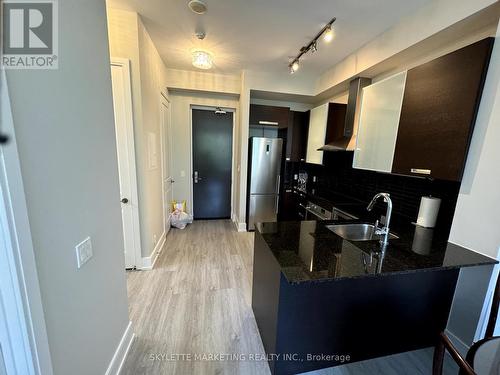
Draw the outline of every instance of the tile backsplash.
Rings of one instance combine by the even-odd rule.
[[[329,195],[342,194],[359,200],[368,203],[377,192],[387,192],[391,194],[395,213],[408,218],[409,221],[416,221],[421,197],[431,195],[442,199],[437,225],[445,230],[450,230],[460,187],[460,182],[443,181],[381,173],[356,169],[352,168],[353,152],[324,152],[324,165],[302,164],[296,163],[286,170],[295,173],[303,169],[309,174],[308,191],[315,190],[315,194],[327,200]],[[312,182],[315,175],[317,182]]]

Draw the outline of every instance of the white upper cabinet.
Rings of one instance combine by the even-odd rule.
[[[402,103],[406,79],[406,71],[363,88],[361,102],[361,106],[359,124],[356,147],[354,155],[353,168],[371,170],[390,173],[392,168]]]
[[[326,103],[311,110],[310,115],[307,146],[306,162],[314,164],[323,164],[323,151],[317,151],[318,148],[324,146],[327,126],[328,117],[329,103]]]

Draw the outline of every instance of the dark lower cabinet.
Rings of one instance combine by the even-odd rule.
[[[395,151],[392,172],[405,175],[423,175],[438,179],[457,181],[461,180],[478,108],[493,43],[493,38],[488,38],[409,70],[408,70]]]
[[[290,189],[285,189],[281,197],[281,201],[278,218],[281,221],[289,221],[302,220],[299,216],[299,208],[298,204],[299,202],[298,195]]]
[[[458,276],[459,269],[450,269],[379,276],[350,278],[319,282],[309,281],[294,283],[288,282],[273,254],[257,230],[255,234],[252,303],[252,307],[265,350],[268,355],[271,372],[276,375],[290,375],[433,346],[439,334],[446,326]]]

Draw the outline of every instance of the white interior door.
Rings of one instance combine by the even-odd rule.
[[[174,181],[172,177],[172,156],[171,152],[172,148],[170,113],[169,103],[162,94],[160,99],[161,103],[161,127],[162,149],[162,167],[163,195],[164,217],[165,233],[168,234],[170,227],[171,203],[173,199],[173,190],[172,185]]]
[[[49,375],[53,373],[39,283],[29,222],[23,183],[6,78],[6,70],[0,70],[0,125],[2,132],[10,138],[9,143],[0,145],[0,375],[11,374],[45,374]]]
[[[140,244],[138,202],[136,168],[135,159],[134,133],[129,63],[128,60],[112,59],[111,68],[112,77],[113,95],[118,162],[119,172],[120,196],[119,198],[121,202],[124,242],[125,264],[125,268],[134,268],[140,266],[141,253]]]

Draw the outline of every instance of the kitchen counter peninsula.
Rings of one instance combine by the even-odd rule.
[[[382,253],[379,241],[348,241],[330,231],[328,225],[342,223],[338,221],[304,221],[296,222],[258,223],[255,234],[252,306],[267,354],[278,354],[269,364],[273,374],[294,374],[356,361],[433,346],[437,335],[446,325],[460,269],[464,267],[479,266],[492,268],[496,260],[448,242],[432,230],[411,226],[398,228],[398,238],[391,240]]]

